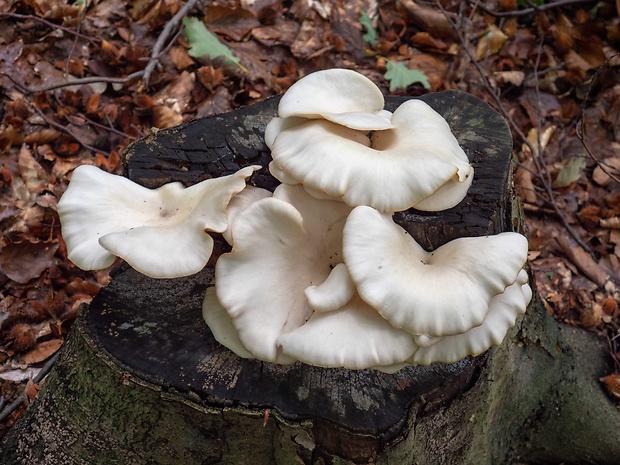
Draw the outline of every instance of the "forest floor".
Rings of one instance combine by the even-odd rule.
[[[234,109],[282,93],[302,76],[317,70],[338,67],[354,69],[369,77],[388,95],[416,95],[448,89],[464,90],[487,101],[508,120],[514,137],[515,183],[527,217],[533,282],[549,313],[560,321],[596,332],[607,339],[616,370],[600,381],[612,397],[620,397],[620,310],[620,115],[620,1],[443,0],[436,2],[357,0],[218,0],[214,1],[150,0],[84,0],[70,4],[60,0],[0,0],[0,337],[0,437],[33,400],[82,303],[87,302],[109,281],[109,270],[85,273],[67,260],[56,207],[76,165],[92,164],[112,173],[122,174],[121,154],[126,146],[154,130]],[[206,56],[196,51],[196,39],[182,31],[181,14],[202,21],[224,46],[217,58],[212,39],[199,44],[209,50]]]

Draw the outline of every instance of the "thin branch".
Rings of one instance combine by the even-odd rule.
[[[462,33],[458,27],[449,16],[439,0],[435,0],[437,5],[457,35],[465,51],[476,68],[486,89],[494,99],[498,109],[508,122],[514,131],[528,148],[533,157],[539,155],[525,135],[520,129],[512,118],[504,108],[499,96],[493,90],[483,70],[468,46]],[[548,200],[567,231],[580,246],[594,258],[596,257],[591,249],[579,236],[555,201],[554,194],[551,185],[547,182],[542,182],[548,197]]]
[[[47,92],[49,91],[67,87],[84,85],[96,83],[115,83],[124,84],[133,80],[140,79],[144,74],[144,70],[140,70],[122,78],[118,77],[90,76],[91,77],[80,78],[73,80],[41,87],[34,89],[25,89],[29,93]]]
[[[85,142],[78,136],[72,131],[68,128],[57,122],[48,117],[45,113],[34,105],[30,104],[34,109],[46,122],[46,123],[62,132],[66,133],[74,139],[81,145],[85,148],[95,153],[100,153],[109,156],[109,153],[105,151],[91,145]]]
[[[125,137],[131,140],[135,140],[138,138],[135,136],[133,136],[117,129],[111,126],[107,126],[103,124],[97,122],[93,120],[82,114],[78,115],[84,118],[88,123],[103,130],[106,130],[122,137]]]
[[[145,69],[142,78],[142,87],[147,88],[151,75],[155,69],[159,62],[159,58],[166,41],[173,31],[199,0],[188,0],[183,6],[166,24],[153,47],[151,57]]]
[[[54,29],[59,29],[80,38],[87,40],[91,42],[101,42],[101,39],[92,37],[82,34],[78,31],[72,29],[49,21],[43,18],[33,15],[25,15],[9,12],[0,12],[0,18],[6,17],[11,18],[26,20],[34,20],[42,23]]]
[[[607,169],[608,165],[603,161],[599,160],[590,150],[585,140],[585,129],[586,125],[584,124],[585,116],[585,110],[586,104],[589,100],[591,91],[595,83],[598,79],[599,74],[608,66],[609,62],[620,55],[620,53],[616,53],[609,57],[597,70],[591,79],[591,83],[587,90],[585,97],[582,104],[580,119],[576,129],[576,134],[589,157],[609,176],[618,183],[620,183],[620,179]]]
[[[114,77],[92,76],[44,86],[34,89],[25,88],[28,93],[46,92],[67,87],[99,83],[125,84],[136,79],[142,79],[141,87],[146,89],[152,74],[159,62],[159,58],[176,40],[178,33],[176,33],[171,41],[166,46],[166,41],[181,21],[199,0],[189,0],[166,24],[159,36],[152,50],[151,56],[146,66],[143,70],[137,71],[125,77]],[[65,28],[46,21],[50,26],[59,27],[64,30]],[[10,14],[11,16],[20,17],[27,17],[23,15]],[[74,34],[79,35],[74,31],[70,31]],[[32,17],[34,20],[38,17]],[[15,82],[11,77],[7,75],[10,78]]]
[[[23,404],[26,396],[25,392],[22,392],[13,402],[0,413],[0,422],[3,421]],[[59,355],[59,352],[56,352],[45,364],[41,369],[37,375],[32,381],[36,384],[40,383],[43,379],[51,370]]]
[[[479,3],[479,1],[469,0],[469,3],[475,3],[475,7],[479,8],[484,12],[495,17],[505,17],[526,16],[537,12],[541,12],[567,5],[585,3],[591,3],[596,0],[559,0],[541,5],[536,5],[529,2],[532,7],[519,10],[499,12],[490,9]]]

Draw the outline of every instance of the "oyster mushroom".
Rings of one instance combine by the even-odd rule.
[[[110,266],[118,256],[128,262],[133,268],[150,277],[163,278],[186,276],[197,272],[205,266],[212,252],[213,240],[205,231],[223,232],[228,226],[226,209],[232,197],[246,187],[246,180],[259,166],[246,167],[231,175],[207,180],[186,188],[180,183],[169,183],[157,189],[148,189],[125,178],[107,173],[93,166],[83,165],[74,170],[70,184],[58,204],[58,210],[61,221],[63,237],[67,245],[68,258],[79,267],[86,270],[101,269]]]

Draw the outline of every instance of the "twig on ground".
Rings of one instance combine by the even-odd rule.
[[[183,6],[166,24],[153,47],[151,58],[145,68],[143,73],[141,86],[145,88],[148,86],[151,75],[159,62],[159,58],[166,41],[173,31],[188,13],[196,4],[200,0],[188,0]]]
[[[92,76],[73,80],[41,87],[40,88],[32,89],[27,88],[26,92],[31,93],[47,92],[49,91],[67,87],[84,85],[96,83],[113,83],[124,84],[136,79],[140,79],[144,74],[144,70],[140,70],[122,78],[98,76]]]
[[[603,161],[599,160],[590,150],[585,140],[585,126],[584,122],[585,116],[585,109],[586,105],[589,100],[591,91],[600,73],[604,69],[608,66],[609,62],[620,55],[620,53],[616,53],[611,56],[600,66],[592,77],[591,82],[588,88],[583,101],[581,111],[581,116],[576,129],[576,134],[589,157],[611,178],[618,183],[620,183],[620,179],[606,168],[609,166]]]
[[[479,1],[473,0],[469,0],[469,3],[475,3],[475,7],[479,8],[484,12],[495,17],[505,17],[524,16],[539,12],[545,11],[567,5],[583,3],[591,3],[596,0],[559,0],[541,5],[537,5],[532,2],[528,2],[531,6],[525,9],[509,11],[499,12],[490,9],[481,4]]]
[[[166,46],[166,42],[172,32],[193,7],[197,4],[199,0],[189,0],[183,6],[166,24],[159,36],[152,50],[151,56],[146,66],[143,70],[137,71],[125,77],[115,77],[93,76],[82,78],[32,89],[26,88],[25,90],[30,93],[45,92],[62,88],[97,83],[125,84],[136,79],[142,79],[141,89],[148,87],[149,81],[152,74],[159,62],[160,57],[175,41],[179,33],[175,34],[172,40]],[[40,20],[51,27],[59,28],[80,37],[87,39],[95,40],[63,26],[60,26],[35,16],[27,15],[20,15],[12,13],[0,13],[0,17],[3,16],[13,17],[21,19],[31,19]]]
[[[502,103],[499,97],[492,88],[483,70],[472,52],[467,45],[462,33],[456,24],[452,21],[440,1],[436,0],[436,4],[445,16],[457,35],[465,51],[476,68],[488,93],[492,96],[496,103],[498,111],[504,116],[514,131],[531,152],[533,158],[540,155],[517,125],[513,119],[504,108]],[[555,199],[551,184],[543,177],[542,173],[537,173],[537,177],[541,180],[548,198],[546,199],[556,213],[566,230],[577,243],[590,255],[595,259],[595,254],[591,249],[579,236],[555,201]]]
[[[103,150],[93,146],[85,142],[78,136],[72,131],[68,128],[57,122],[48,117],[45,113],[34,105],[30,104],[35,111],[46,121],[46,123],[62,132],[66,133],[74,139],[81,145],[85,148],[95,153],[100,153],[109,157],[109,153]]]
[[[24,20],[32,20],[37,21],[55,29],[59,29],[80,38],[87,40],[91,42],[101,42],[101,39],[92,37],[82,34],[78,31],[72,29],[49,21],[43,18],[33,15],[25,15],[16,13],[8,12],[0,12],[0,18],[12,18]]]
[[[0,413],[0,422],[3,421],[23,404],[26,396],[25,392],[22,392],[15,400]],[[37,375],[32,381],[36,384],[40,383],[43,379],[50,371],[59,356],[59,352],[56,352],[45,364]]]

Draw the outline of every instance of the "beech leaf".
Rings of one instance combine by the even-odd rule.
[[[586,166],[586,162],[585,157],[573,157],[566,163],[553,183],[552,187],[557,188],[567,187],[579,180]]]
[[[221,42],[216,35],[208,31],[204,23],[196,18],[187,17],[183,19],[184,30],[183,28],[183,34],[188,40],[190,48],[188,54],[193,57],[200,58],[208,56],[212,61],[222,56],[227,63],[231,63],[237,66],[245,72],[248,70],[240,63],[239,58],[235,57],[228,47]]]
[[[410,85],[419,81],[427,90],[431,87],[427,76],[422,71],[416,70],[411,70],[402,62],[394,62],[388,60],[386,64],[387,71],[384,76],[390,83],[390,91],[394,91],[400,89],[405,89]]]

